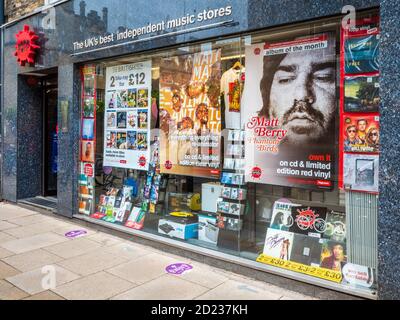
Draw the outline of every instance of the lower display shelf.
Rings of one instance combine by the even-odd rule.
[[[253,252],[244,251],[240,252],[239,237],[237,241],[237,247],[233,248],[226,248],[223,250],[218,246],[196,239],[183,240],[162,235],[152,230],[145,228],[142,230],[131,229],[122,225],[92,218],[86,215],[77,214],[72,217],[87,221],[101,226],[149,240],[157,242],[177,248],[186,250],[223,261],[274,274],[290,279],[327,288],[333,290],[370,299],[377,299],[376,292],[360,287],[355,288],[354,286],[340,284],[332,281],[313,276],[290,269],[284,269],[273,264],[265,263],[264,259]],[[264,261],[256,261],[260,259]]]

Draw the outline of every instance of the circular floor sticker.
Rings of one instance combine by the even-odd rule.
[[[165,270],[169,273],[178,275],[182,274],[186,271],[193,269],[194,268],[190,265],[185,263],[176,263],[174,264],[168,265]]]

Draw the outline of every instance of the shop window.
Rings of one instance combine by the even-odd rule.
[[[374,292],[376,288],[376,208],[378,190],[379,128],[379,70],[376,58],[379,40],[379,21],[376,13],[360,16],[354,29],[343,30],[339,18],[257,33],[102,61],[82,66],[82,117],[79,188],[79,213],[130,229],[140,230],[178,241],[243,257],[282,272],[297,272],[309,281],[317,279],[363,292]]]

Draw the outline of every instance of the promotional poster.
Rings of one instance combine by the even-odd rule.
[[[220,161],[220,148],[221,114],[219,99],[221,72],[221,50],[213,50],[162,59],[160,67],[160,127],[162,131],[160,149],[161,173],[209,177],[219,177]]]
[[[379,88],[379,76],[346,76],[344,84],[344,112],[378,112],[380,103]]]
[[[352,152],[363,153],[361,152],[375,153],[379,152],[379,116],[367,116],[359,115],[353,114],[355,115],[349,115],[344,117],[343,134],[343,146],[345,152]]]
[[[130,64],[114,66],[106,68],[106,108],[104,124],[105,129],[104,156],[104,166],[108,166],[143,170],[147,170],[149,161],[150,151],[148,147],[148,139],[150,132],[150,125],[148,116],[151,96],[151,60]]]
[[[336,93],[336,64],[335,35],[332,32],[273,43],[266,43],[262,52],[255,45],[253,50],[246,50],[246,73],[257,77],[261,74],[259,85],[250,87],[245,82],[243,108],[247,113],[245,154],[246,162],[246,181],[249,182],[315,189],[332,189],[335,179],[337,151],[336,145],[337,137],[335,130],[338,119],[338,109]],[[260,64],[252,61],[262,59],[262,69],[252,70],[253,66],[259,68]]]

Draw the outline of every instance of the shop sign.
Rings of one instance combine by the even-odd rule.
[[[168,265],[165,270],[169,273],[171,274],[180,275],[187,271],[188,271],[194,268],[190,265],[185,263],[176,263],[174,264]]]
[[[310,266],[294,262],[268,256],[262,253],[256,260],[258,262],[296,272],[298,272],[315,277],[339,283],[342,281],[342,276],[341,272],[327,269],[323,268]]]
[[[17,58],[17,60],[21,66],[25,66],[26,63],[30,63],[29,64],[34,66],[36,54],[36,50],[40,49],[40,46],[36,43],[39,37],[32,29],[31,31],[29,25],[24,25],[24,29],[20,31],[15,35],[16,39],[16,44],[15,46],[16,50],[14,54]]]
[[[95,50],[97,47],[106,48],[110,46],[119,46],[142,41],[147,41],[165,36],[174,35],[203,30],[205,29],[225,26],[234,21],[229,19],[232,15],[234,10],[231,4],[223,7],[198,10],[197,13],[188,13],[182,16],[173,17],[167,16],[167,18],[156,21],[151,21],[143,25],[133,28],[130,27],[116,32],[87,38],[81,41],[75,41],[72,43],[74,52],[81,51],[80,53],[84,53],[88,51]]]

